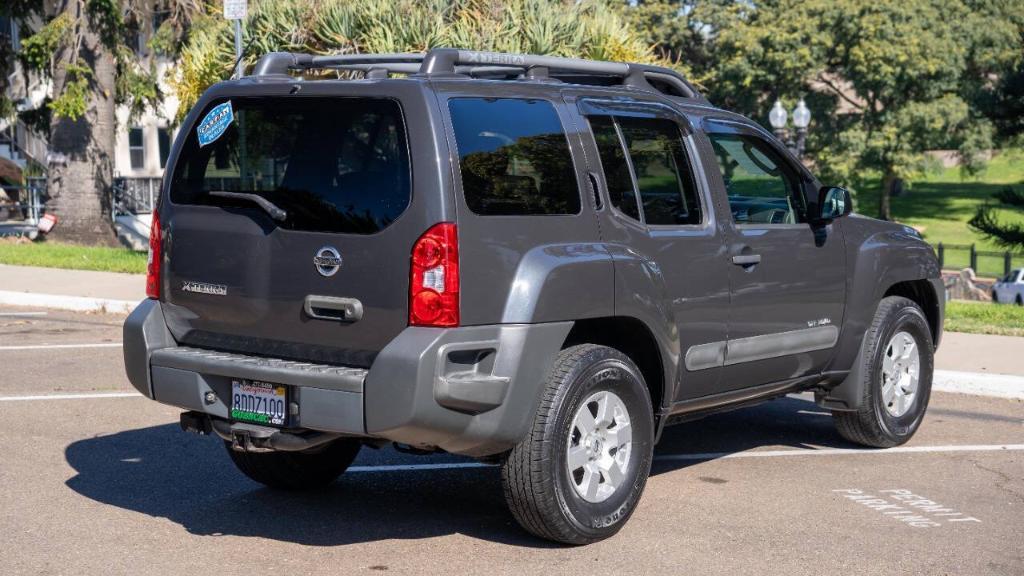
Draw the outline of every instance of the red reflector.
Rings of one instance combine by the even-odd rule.
[[[146,289],[147,297],[154,299],[160,299],[160,284],[162,253],[162,240],[160,220],[158,214],[155,210],[152,214],[152,219],[149,244],[149,253],[147,270]]]
[[[414,245],[411,255],[410,280],[409,325],[416,326],[450,327],[459,325],[459,278],[457,229],[455,224],[446,222],[434,225],[421,236]]]

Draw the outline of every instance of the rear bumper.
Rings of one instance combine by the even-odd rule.
[[[130,381],[140,392],[160,402],[224,419],[228,418],[232,379],[247,378],[292,386],[289,427],[385,439],[420,447],[436,447],[455,453],[482,457],[509,449],[523,437],[534,419],[545,377],[571,327],[571,322],[460,327],[452,329],[408,327],[380,352],[370,369],[320,365],[240,355],[178,346],[167,329],[159,301],[146,300],[133,312],[124,325],[125,366]]]

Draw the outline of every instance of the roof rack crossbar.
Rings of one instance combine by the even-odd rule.
[[[453,73],[456,66],[461,65],[490,66],[506,66],[527,69],[537,67],[545,67],[551,70],[616,76],[625,78],[629,73],[629,64],[624,63],[549,56],[476,51],[446,48],[431,49],[425,56],[421,68],[421,74]]]

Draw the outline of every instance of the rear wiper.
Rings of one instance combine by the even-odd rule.
[[[275,221],[284,221],[287,217],[287,212],[263,197],[257,194],[236,192],[214,190],[208,192],[212,196],[249,201],[258,205],[272,217]]]

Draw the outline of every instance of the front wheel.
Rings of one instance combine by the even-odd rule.
[[[838,431],[846,440],[871,447],[886,448],[903,444],[911,438],[922,422],[930,397],[933,369],[933,346],[930,329],[923,313],[916,303],[904,297],[886,297],[879,305],[873,322],[865,335],[867,340],[863,355],[856,361],[862,363],[863,393],[858,411],[832,411]]]
[[[506,500],[514,517],[528,531],[540,537],[567,544],[585,544],[604,539],[616,533],[635,510],[650,471],[653,445],[653,414],[649,395],[642,376],[633,362],[619,351],[603,346],[586,344],[568,348],[560,353],[551,372],[533,425],[526,437],[512,450],[503,463],[502,480]]]
[[[1024,296],[1018,294],[1016,298],[1015,302],[1017,306],[1024,306]]]

